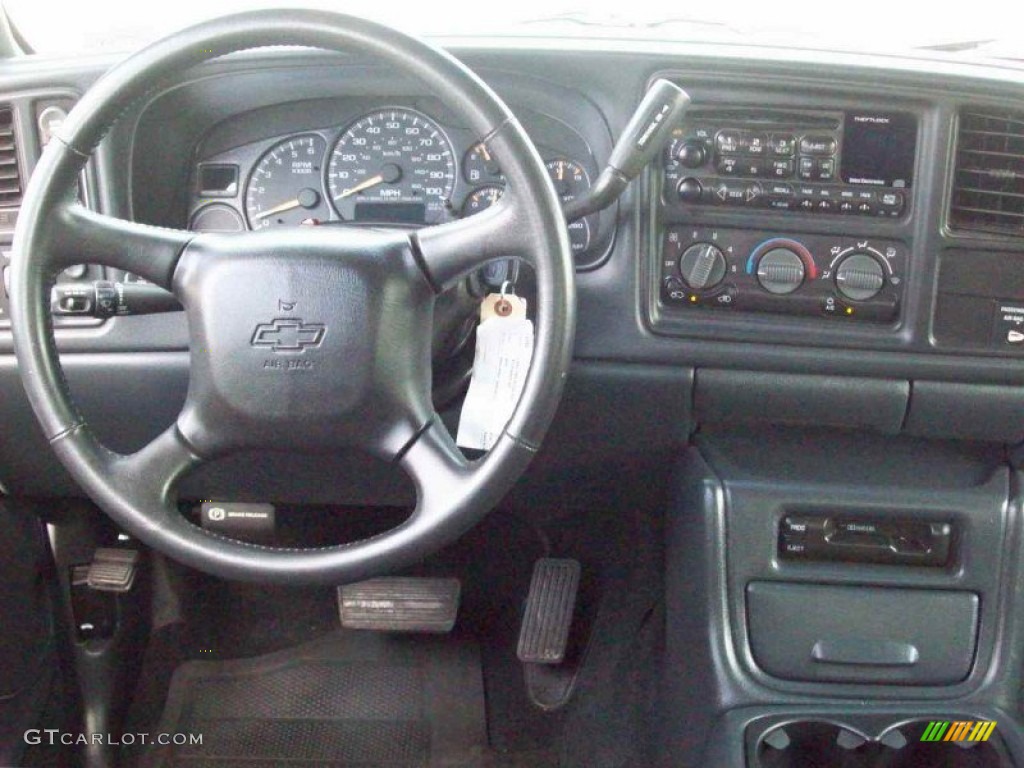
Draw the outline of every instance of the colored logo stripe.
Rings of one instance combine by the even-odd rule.
[[[966,741],[978,742],[987,741],[993,733],[997,723],[993,721],[931,721],[923,732],[920,741],[925,742],[947,741],[951,742]]]
[[[963,741],[975,723],[972,721],[955,721],[950,728],[944,740],[945,741]]]
[[[950,725],[948,721],[931,721],[921,737],[921,741],[940,741]]]
[[[970,735],[969,740],[978,742],[983,741],[987,741],[993,732],[996,725],[996,721],[988,721],[990,722],[981,721],[977,725]]]

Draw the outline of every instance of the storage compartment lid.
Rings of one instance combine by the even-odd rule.
[[[948,684],[962,681],[969,672],[975,653],[979,600],[974,593],[932,590],[825,586],[776,582],[751,582],[746,589],[750,645],[756,663],[768,674],[792,680],[900,684]]]

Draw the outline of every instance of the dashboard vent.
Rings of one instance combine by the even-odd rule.
[[[955,229],[994,232],[1024,236],[1024,113],[968,109],[960,113],[955,176],[950,215],[951,224]]]
[[[18,158],[13,109],[9,106],[0,106],[0,207],[16,207],[21,204],[22,192],[18,162]]]

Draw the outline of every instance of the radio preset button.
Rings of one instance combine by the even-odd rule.
[[[744,158],[740,164],[740,175],[751,177],[760,177],[764,175],[765,167],[762,160],[754,158],[748,159]]]
[[[806,135],[800,141],[799,146],[799,150],[801,154],[827,157],[835,154],[837,147],[837,143],[831,136],[823,135]]]
[[[732,130],[724,130],[719,132],[716,138],[716,148],[719,153],[724,154],[737,154],[740,150],[740,143],[743,132]]]
[[[716,163],[716,171],[719,175],[726,176],[735,176],[740,174],[741,162],[740,158],[732,156],[725,156],[718,159]]]
[[[794,162],[790,159],[774,159],[769,161],[767,168],[767,175],[776,178],[789,178],[793,175],[794,169]]]
[[[759,156],[764,156],[767,146],[767,135],[759,133],[750,133],[748,134],[741,134],[739,140],[739,151],[744,154]]]
[[[804,180],[813,180],[816,178],[817,168],[817,161],[812,157],[799,157],[798,171],[799,177]]]
[[[768,143],[770,154],[779,157],[791,157],[794,155],[796,146],[796,139],[793,135],[787,134],[770,134]]]

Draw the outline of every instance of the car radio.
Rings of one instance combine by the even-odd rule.
[[[918,123],[914,115],[900,112],[832,112],[700,109],[693,108],[675,130],[666,151],[662,196],[666,206],[713,205],[805,213],[899,218],[907,211],[914,167]]]

